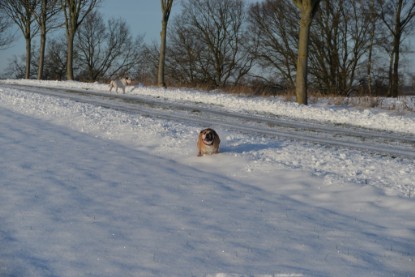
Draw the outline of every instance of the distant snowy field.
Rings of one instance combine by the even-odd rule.
[[[222,139],[222,154],[210,157],[197,158],[195,144],[198,131],[205,127],[125,113],[67,100],[24,92],[3,85],[14,83],[95,91],[108,91],[108,85],[71,82],[46,82],[19,80],[2,80],[0,84],[0,206],[0,276],[315,276],[415,276],[415,222],[414,217],[415,161],[368,154],[357,151],[302,142],[249,136],[225,129],[217,129]],[[415,120],[412,97],[406,102],[403,111],[339,107],[320,102],[306,107],[284,102],[277,98],[254,98],[190,90],[129,87],[126,93],[166,98],[173,102],[199,102],[232,110],[280,115],[415,134]]]

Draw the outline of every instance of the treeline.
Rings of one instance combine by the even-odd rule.
[[[178,9],[168,26],[165,66],[165,81],[169,86],[222,87],[244,86],[271,93],[292,89],[295,85],[300,14],[292,0],[266,0],[248,5],[244,0],[182,0],[172,9]],[[26,54],[22,60],[15,59],[9,64],[8,75],[16,78],[69,79],[68,70],[73,70],[73,78],[85,81],[106,80],[128,74],[134,80],[148,84],[157,84],[160,44],[146,44],[143,36],[133,37],[127,23],[122,19],[110,19],[106,22],[97,9],[100,0],[2,0],[0,6],[0,48],[10,41],[7,30],[12,25],[18,26],[26,41]],[[396,97],[404,83],[403,78],[415,81],[415,77],[400,71],[402,54],[415,49],[407,49],[405,43],[413,33],[415,21],[415,1],[397,0],[322,0],[313,20],[309,40],[308,87],[323,94],[348,96],[354,93],[373,95],[385,94]],[[32,38],[41,37],[39,45],[31,45]],[[46,35],[53,31],[53,36],[46,40]],[[79,3],[71,8],[69,3]],[[68,67],[68,61],[73,63]]]

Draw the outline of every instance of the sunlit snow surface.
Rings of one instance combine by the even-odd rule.
[[[195,143],[200,126],[124,113],[58,98],[43,96],[5,87],[5,83],[19,82],[24,84],[106,91],[106,85],[71,82],[9,81],[0,82],[0,276],[294,276],[413,276],[415,272],[415,204],[413,200],[415,164],[413,160],[378,156],[356,151],[302,142],[251,136],[222,128],[217,129],[223,140],[220,155],[198,158]],[[320,103],[304,107],[274,99],[230,96],[218,93],[137,87],[128,89],[126,93],[168,98],[171,102],[190,101],[218,105],[234,111],[241,109],[342,123],[353,122],[362,126],[415,134],[415,121],[412,112],[383,111],[367,109],[339,108]]]

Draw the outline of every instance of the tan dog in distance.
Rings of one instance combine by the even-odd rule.
[[[213,154],[217,154],[219,151],[220,138],[219,137],[215,130],[211,129],[212,128],[208,128],[200,131],[198,138],[197,144],[198,150],[198,156],[202,156],[206,154],[210,155]]]
[[[115,80],[111,80],[110,83],[110,90],[109,90],[111,93],[112,88],[115,88],[116,93],[118,93],[118,88],[121,88],[123,92],[124,95],[125,93],[126,86],[131,84],[131,79],[129,77],[125,77],[125,78]]]

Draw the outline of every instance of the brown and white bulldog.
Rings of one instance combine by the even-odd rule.
[[[115,80],[111,80],[110,83],[110,87],[109,91],[111,92],[112,88],[115,88],[116,93],[118,93],[118,88],[122,88],[121,89],[125,95],[125,92],[126,86],[131,84],[131,79],[129,77],[125,77],[125,78]]]
[[[211,154],[215,154],[219,152],[219,149],[220,139],[216,131],[210,128],[208,128],[200,131],[198,138],[197,144],[198,150],[198,156],[202,156],[206,154],[211,155]]]

